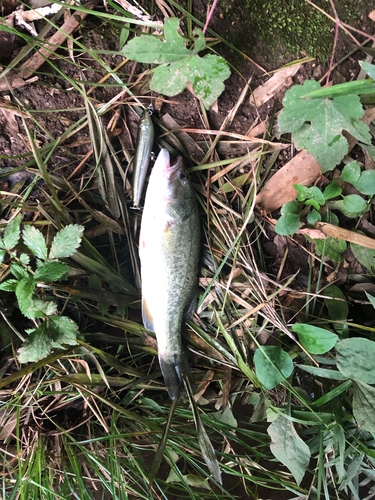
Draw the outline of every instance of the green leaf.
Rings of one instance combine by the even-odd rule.
[[[375,297],[371,295],[366,292],[365,292],[367,297],[369,300],[372,306],[375,308]]]
[[[345,376],[340,372],[336,370],[325,369],[313,366],[305,365],[299,365],[298,363],[297,367],[313,375],[331,380],[338,380],[343,381],[349,379]]]
[[[298,202],[295,201],[291,201],[284,204],[281,208],[281,214],[284,215],[290,214],[294,214],[297,212],[298,206]]]
[[[4,232],[4,238],[3,242],[5,247],[8,251],[13,249],[17,244],[20,238],[20,226],[22,219],[22,215],[18,215],[12,219],[8,222]]]
[[[69,225],[67,226],[56,234],[52,242],[51,251],[50,249],[49,259],[61,258],[65,258],[69,257],[74,254],[80,245],[84,229],[84,226],[73,224],[75,225]]]
[[[319,205],[323,206],[325,203],[325,198],[321,190],[315,186],[308,188],[304,186],[302,186],[294,184],[293,186],[298,192],[297,198],[300,202],[305,200],[310,199],[309,202],[314,201],[318,203],[317,207],[314,205],[317,210],[321,207]],[[300,189],[303,188],[302,190]]]
[[[360,178],[356,181],[352,182],[353,186],[361,193],[365,195],[374,195],[375,193],[375,170],[367,170],[363,172],[362,171]]]
[[[364,338],[354,337],[353,338],[345,339],[336,344],[336,359],[339,370],[347,377],[355,380],[369,384],[375,384],[375,342],[369,340]]]
[[[35,312],[35,317],[39,317],[50,316],[56,313],[57,309],[57,305],[55,302],[48,300],[42,300],[34,296],[33,296],[32,302],[33,300],[33,310],[37,312]]]
[[[34,281],[51,282],[56,281],[66,274],[70,269],[68,265],[58,262],[47,262],[39,267],[36,271],[34,275]]]
[[[28,225],[24,227],[23,234],[23,240],[25,244],[32,252],[35,256],[42,260],[46,260],[48,252],[44,237],[42,233],[37,229],[34,226]]]
[[[200,97],[206,109],[209,109],[211,105],[221,94],[225,88],[223,81],[230,77],[230,71],[224,59],[218,56],[208,54],[202,58],[197,55],[166,65],[159,66],[154,70],[150,86],[150,90],[169,96],[174,96],[180,93],[185,89],[187,82],[191,82],[193,90],[198,97]]]
[[[207,480],[207,479],[201,477],[190,473],[182,476],[188,485],[197,488],[202,488],[207,490],[211,490],[211,488]],[[176,473],[172,468],[166,480],[166,484],[167,483],[183,482],[181,476]]]
[[[353,384],[354,389],[353,400],[353,413],[356,420],[360,427],[372,433],[375,433],[375,388],[365,383],[358,382]]]
[[[336,197],[340,195],[342,191],[342,188],[336,182],[332,182],[328,184],[328,185],[325,189],[323,194],[326,201],[327,200],[328,200]]]
[[[21,263],[25,265],[28,265],[30,262],[30,256],[24,253],[21,253],[19,257]]]
[[[142,63],[155,64],[169,63],[194,54],[199,51],[191,51],[185,47],[185,39],[178,33],[179,23],[179,19],[175,17],[165,19],[164,26],[164,33],[165,41],[159,38],[147,35],[142,35],[131,40],[126,46],[123,51],[125,56],[131,59]],[[201,30],[197,30],[198,37],[201,51],[205,48],[205,41],[204,36]]]
[[[366,73],[368,75],[374,80],[375,78],[375,65],[372,64],[365,61],[360,61],[360,64],[362,68]]]
[[[33,320],[35,317],[33,310],[32,298],[36,283],[31,276],[27,278],[23,278],[17,283],[16,290],[16,295],[18,302],[19,307],[23,315]]]
[[[0,290],[11,292],[14,292],[16,289],[16,285],[17,287],[18,280],[14,279],[10,279],[0,284]]]
[[[348,141],[342,134],[343,129],[348,132],[362,142],[371,144],[371,137],[369,127],[359,120],[365,114],[358,95],[339,96],[332,99],[324,98],[308,99],[300,99],[310,92],[320,89],[319,83],[311,80],[306,80],[303,85],[295,85],[286,92],[283,102],[284,108],[279,116],[278,122],[281,134],[291,132],[295,146],[300,148],[304,148],[315,157],[324,172],[331,170],[344,158],[348,151]]]
[[[123,48],[127,41],[130,33],[129,28],[129,24],[126,24],[124,28],[123,27],[120,33],[120,37],[119,42],[120,50]]]
[[[348,196],[343,196],[343,205],[345,209],[349,212],[357,214],[367,210],[368,206],[366,202],[362,197],[358,195],[353,194]]]
[[[289,354],[282,350],[280,346],[262,346],[257,349],[254,356],[254,361],[257,377],[265,389],[270,390],[274,388],[286,378],[290,376],[293,370],[293,362]]]
[[[238,425],[237,421],[235,418],[231,409],[228,404],[224,411],[214,412],[209,415],[213,417],[213,418],[232,427],[237,427]]]
[[[206,47],[204,35],[201,30],[197,29],[194,50],[189,50],[185,44],[185,39],[178,33],[179,22],[177,18],[172,17],[164,20],[164,31],[165,41],[152,36],[142,35],[131,40],[123,49],[126,57],[144,63],[160,64],[153,73],[150,86],[151,90],[170,96],[176,95],[184,90],[187,82],[191,82],[193,90],[202,100],[204,106],[208,109],[225,88],[223,83],[230,75],[230,70],[224,59],[212,54],[205,55],[202,59],[197,53]]]
[[[276,224],[275,229],[276,233],[283,235],[290,235],[295,233],[299,229],[300,225],[300,218],[299,214],[295,214],[289,213],[290,214],[282,215],[279,219]]]
[[[375,250],[373,249],[367,248],[357,244],[351,243],[350,244],[351,249],[355,257],[360,263],[363,266],[371,273],[375,274]]]
[[[67,317],[63,316],[52,316],[44,321],[38,328],[27,331],[30,335],[24,346],[20,349],[18,358],[21,363],[34,362],[44,358],[50,354],[55,349],[63,349],[65,345],[76,345],[77,341],[78,325]]]
[[[345,295],[343,293],[337,286],[331,285],[324,290],[324,295],[333,297],[330,299],[324,299],[329,315],[330,319],[335,322],[334,325],[335,329],[339,332],[343,332],[342,331],[345,326],[345,323],[336,323],[336,321],[342,321],[346,322],[349,310]]]
[[[6,254],[6,251],[2,249],[0,249],[0,263],[1,265],[3,261]]]
[[[270,449],[274,456],[284,465],[288,468],[293,475],[298,485],[300,484],[309,465],[311,455],[310,450],[306,443],[299,437],[292,422],[288,419],[280,415],[268,428],[267,431],[271,438],[271,442]]]
[[[10,267],[10,269],[13,275],[18,279],[27,278],[30,276],[27,270],[20,265],[15,263],[12,263]]]
[[[330,236],[328,236],[326,240],[320,239],[314,239],[316,255],[321,256],[324,248],[325,245],[325,255],[331,260],[335,262],[342,262],[344,259],[343,254],[347,248],[347,244],[345,240],[336,239]]]
[[[323,354],[329,351],[333,348],[336,343],[338,339],[337,335],[327,330],[307,324],[297,323],[291,326],[292,331],[298,334],[299,339],[304,348],[309,352],[313,354]]]
[[[356,181],[360,178],[361,173],[361,169],[360,165],[357,161],[353,161],[349,163],[343,168],[341,175],[341,178],[347,182],[352,183]]]
[[[321,216],[319,212],[315,209],[311,209],[313,210],[307,215],[307,220],[309,224],[314,225],[315,222],[320,222],[321,220]]]

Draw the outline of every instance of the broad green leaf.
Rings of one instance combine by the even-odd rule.
[[[366,292],[365,292],[367,297],[369,300],[372,306],[375,308],[375,297]]]
[[[38,317],[50,316],[56,313],[57,308],[57,304],[55,302],[48,300],[42,300],[34,296],[32,300],[33,300],[33,309],[39,313],[40,314],[35,316]]]
[[[319,204],[316,200],[312,199],[309,199],[305,201],[305,205],[313,206],[316,210],[319,210],[321,208]]]
[[[275,228],[276,233],[283,235],[291,235],[295,233],[299,229],[300,225],[300,216],[297,214],[290,213],[285,215],[281,215],[281,216],[277,222]]]
[[[293,475],[298,485],[300,484],[309,465],[311,455],[310,450],[306,443],[299,437],[292,422],[288,419],[280,415],[268,428],[267,431],[271,438],[271,442],[270,449],[274,456],[284,465],[288,468]]]
[[[316,209],[319,209],[319,205],[323,206],[325,203],[325,198],[322,192],[318,187],[314,186],[307,188],[304,186],[302,186],[294,184],[293,186],[298,192],[297,198],[299,201],[303,201],[308,199],[312,199],[318,203],[318,208]]]
[[[128,24],[121,30],[120,35],[119,43],[120,49],[120,50],[123,48],[127,41],[130,33],[129,28],[129,24]]]
[[[358,95],[339,96],[332,99],[324,98],[308,99],[302,99],[307,93],[320,89],[319,82],[306,80],[303,85],[295,85],[286,92],[283,102],[284,108],[280,114],[278,122],[281,133],[292,132],[292,137],[296,147],[304,148],[315,157],[324,172],[331,170],[344,158],[348,151],[348,140],[341,134],[344,129],[359,140],[367,144],[371,144],[371,136],[369,132],[369,127],[359,120],[363,116],[364,112]]]
[[[68,265],[58,262],[46,262],[41,266],[37,269],[34,275],[34,280],[37,281],[48,282],[52,282],[58,280],[67,273],[70,269]]]
[[[324,295],[333,297],[330,299],[324,299],[329,315],[330,319],[335,322],[334,325],[335,329],[339,332],[343,332],[342,331],[345,326],[345,323],[335,323],[338,321],[346,321],[349,311],[348,305],[345,296],[341,290],[341,289],[333,285],[329,285],[324,291]]]
[[[38,328],[28,331],[29,337],[24,346],[20,349],[18,358],[21,363],[34,362],[44,358],[50,354],[55,349],[63,349],[65,345],[76,345],[77,341],[78,325],[67,317],[63,316],[51,316],[41,324]]]
[[[19,257],[21,263],[25,265],[28,265],[30,262],[30,256],[24,253],[21,253]]]
[[[150,89],[156,92],[169,96],[174,96],[182,92],[185,88],[187,82],[191,82],[193,90],[198,97],[200,97],[206,109],[209,109],[211,105],[221,94],[225,90],[224,82],[230,75],[230,71],[224,59],[215,55],[209,54],[203,57],[196,55],[165,65],[158,66],[154,71],[150,85]]]
[[[345,209],[348,212],[356,214],[359,213],[363,213],[368,207],[368,206],[366,202],[361,196],[353,194],[353,195],[344,196],[343,199],[343,205]]]
[[[336,182],[332,182],[328,184],[328,185],[325,189],[323,194],[326,201],[327,200],[328,200],[336,197],[340,195],[342,191],[342,188]]]
[[[357,181],[353,182],[352,183],[355,188],[361,193],[365,195],[374,195],[375,193],[375,170],[367,170],[362,172],[360,177]]]
[[[373,249],[367,248],[357,244],[351,243],[350,244],[351,249],[355,257],[360,263],[363,266],[370,272],[374,274],[375,272],[375,250]]]
[[[206,489],[207,490],[211,490],[211,488],[207,480],[207,479],[201,477],[190,473],[182,476],[188,485],[193,487]],[[166,483],[182,482],[182,479],[172,468],[166,480]]]
[[[189,50],[186,46],[185,39],[178,33],[179,22],[177,18],[172,17],[164,21],[164,41],[152,36],[142,35],[131,40],[123,49],[125,56],[142,63],[161,64],[153,72],[150,86],[151,90],[170,96],[176,95],[184,90],[187,82],[191,82],[193,90],[201,99],[207,110],[225,88],[223,82],[230,76],[230,70],[224,59],[211,53],[201,58],[197,53],[206,47],[204,35],[200,29],[196,30],[197,38],[195,39],[194,50]]]
[[[375,342],[369,340],[364,338],[354,337],[353,338],[345,339],[337,343],[335,348],[337,353],[336,358],[338,369],[346,376],[354,380],[369,384],[375,384]]]
[[[233,427],[237,427],[238,425],[237,421],[235,418],[231,409],[228,405],[224,411],[214,412],[209,415],[211,416],[217,420]]]
[[[18,215],[8,222],[6,227],[4,231],[4,236],[3,240],[5,248],[9,251],[13,249],[17,244],[20,238],[20,226],[22,219],[22,215]]]
[[[124,55],[130,59],[143,63],[154,64],[170,63],[179,60],[184,57],[190,56],[199,51],[195,50],[191,51],[185,46],[185,39],[178,33],[179,23],[179,19],[175,17],[165,19],[164,26],[164,34],[165,40],[148,35],[142,35],[131,40],[124,48]],[[200,50],[205,49],[205,40],[201,29],[197,30],[199,42]]]
[[[372,64],[365,61],[360,61],[360,64],[362,68],[371,79],[375,80],[375,65]]]
[[[307,220],[309,224],[314,225],[315,222],[320,222],[321,220],[321,216],[319,212],[315,209],[313,208],[311,212],[307,215]]]
[[[360,165],[357,161],[353,161],[349,163],[343,168],[341,175],[341,178],[347,182],[352,183],[356,181],[360,178],[361,173],[361,169]]]
[[[30,225],[24,226],[23,235],[23,240],[26,246],[31,250],[34,255],[40,259],[45,260],[47,259],[48,252],[44,237],[40,230]]]
[[[336,343],[338,339],[337,335],[327,330],[307,324],[297,323],[291,326],[292,331],[298,334],[299,339],[302,345],[306,350],[312,354],[323,354],[327,352],[333,348]]]
[[[75,224],[73,225],[69,225],[57,233],[53,239],[49,256],[50,259],[61,258],[65,258],[69,257],[74,254],[80,245],[84,229],[84,227],[80,225]]]
[[[343,381],[349,379],[340,372],[336,370],[325,369],[313,366],[305,365],[299,365],[298,363],[297,367],[307,372],[319,377],[325,378],[331,380],[338,380]]]
[[[295,201],[291,201],[284,204],[281,208],[281,214],[284,215],[290,214],[294,214],[297,212],[298,206],[298,202]]]
[[[10,279],[0,284],[0,290],[11,292],[14,292],[16,289],[16,285],[17,287],[18,280],[14,279]]]
[[[12,274],[18,279],[27,278],[29,277],[29,273],[28,272],[25,268],[18,264],[14,263],[12,263],[10,267]]]
[[[364,429],[372,433],[375,433],[375,388],[365,383],[357,382],[353,384],[354,389],[353,400],[353,413],[358,424]]]
[[[2,249],[0,249],[0,263],[1,265],[3,261],[6,254],[6,251]]]
[[[282,350],[280,346],[263,346],[258,348],[254,356],[254,361],[257,377],[265,389],[270,390],[274,388],[286,378],[290,376],[293,370],[293,362],[289,354]]]
[[[358,195],[350,195],[344,198],[349,198],[353,196],[360,198],[362,201],[361,203],[358,199],[340,200],[336,200],[332,202],[329,202],[330,209],[334,210],[338,210],[342,212],[346,217],[350,218],[354,218],[358,217],[362,215],[369,210],[369,205]],[[364,209],[357,212],[352,210],[360,206]]]
[[[335,262],[342,262],[344,259],[343,254],[347,248],[347,244],[345,240],[336,239],[330,236],[328,236],[326,240],[320,239],[314,239],[316,255],[321,256],[325,247],[325,256],[331,260]]]
[[[16,295],[18,302],[19,307],[23,315],[31,319],[36,318],[33,311],[33,307],[32,298],[36,283],[31,276],[27,278],[23,278],[17,283],[16,290]]]

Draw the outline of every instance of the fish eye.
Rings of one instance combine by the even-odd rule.
[[[182,182],[186,181],[187,180],[187,176],[186,174],[182,172],[179,177]]]

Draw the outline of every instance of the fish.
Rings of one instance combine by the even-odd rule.
[[[191,182],[180,156],[172,166],[168,149],[161,149],[151,173],[146,195],[142,218],[139,245],[139,253],[141,265],[142,299],[142,315],[145,328],[155,333],[158,345],[158,355],[160,367],[169,396],[172,400],[179,399],[185,390],[184,377],[190,377],[190,371],[181,340],[181,326],[192,318],[197,302],[198,267],[200,248],[200,222],[197,202]]]
[[[145,111],[139,122],[135,156],[134,158],[133,181],[133,208],[139,208],[141,200],[147,172],[150,160],[150,157],[154,139],[154,129],[151,117],[147,111]]]

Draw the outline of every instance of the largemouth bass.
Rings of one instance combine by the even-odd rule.
[[[169,396],[173,400],[178,399],[184,388],[183,375],[190,375],[181,340],[181,324],[191,319],[196,303],[197,280],[200,238],[200,228],[197,202],[186,170],[181,157],[171,166],[168,150],[162,149],[153,168],[148,186],[141,225],[139,252],[141,263],[142,295],[142,308],[143,322],[146,328],[155,332],[158,344],[158,356],[161,369]]]
[[[151,117],[146,110],[139,122],[137,140],[134,160],[133,179],[133,207],[138,209],[140,204],[144,185],[150,160],[150,156],[154,139],[154,129]]]

